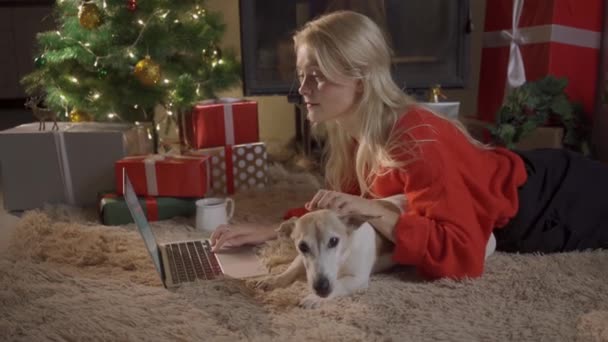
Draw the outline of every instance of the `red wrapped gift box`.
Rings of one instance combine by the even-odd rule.
[[[209,101],[203,102],[194,106],[193,110],[185,115],[184,126],[182,139],[186,140],[184,144],[190,148],[198,149],[203,148],[259,142],[258,111],[257,102],[244,100],[230,99],[221,99],[219,100]]]
[[[208,156],[189,156],[150,155],[123,158],[115,163],[115,169],[116,189],[118,194],[123,195],[122,173],[125,168],[133,185],[136,194],[140,196],[190,197],[203,197],[207,192],[209,184],[208,171]]]
[[[572,0],[493,0],[487,2],[484,39],[482,53],[478,102],[478,117],[485,121],[494,121],[496,113],[503,102],[507,88],[519,86],[526,81],[534,81],[550,74],[559,77],[565,77],[570,81],[566,91],[571,100],[582,103],[587,114],[593,113],[598,73],[603,4],[601,0],[576,1]],[[518,5],[520,10],[519,22],[513,18],[517,19]],[[520,50],[521,60],[517,57]]]

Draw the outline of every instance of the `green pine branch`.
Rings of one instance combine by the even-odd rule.
[[[61,114],[60,118],[66,119],[66,114],[75,109],[89,113],[97,121],[109,120],[108,114],[113,113],[126,122],[150,120],[155,104],[172,105],[177,111],[187,109],[200,100],[216,97],[217,92],[232,86],[240,81],[240,65],[233,50],[217,51],[225,30],[221,14],[205,10],[203,0],[137,0],[137,10],[132,12],[127,9],[126,0],[93,0],[102,18],[101,24],[91,30],[82,26],[79,16],[81,0],[64,0],[56,3],[53,11],[58,30],[39,33],[37,37],[37,49],[36,70],[21,79],[29,95],[45,94],[45,105]],[[157,83],[151,86],[143,84],[134,75],[135,64],[147,56],[160,66],[161,76]]]
[[[556,78],[552,76],[548,76],[539,80],[527,83],[513,90],[508,96],[496,115],[496,124],[490,127],[490,132],[496,143],[513,149],[519,141],[534,132],[539,126],[556,125],[564,128],[565,135],[563,141],[565,147],[585,153],[589,153],[590,126],[586,119],[581,105],[570,101],[565,91],[569,81],[565,78]]]

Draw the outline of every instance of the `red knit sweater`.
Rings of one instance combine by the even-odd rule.
[[[418,141],[414,150],[404,149],[395,153],[397,159],[407,162],[405,168],[383,170],[371,186],[372,191],[381,197],[385,197],[397,194],[405,194],[408,201],[404,212],[399,218],[395,227],[395,246],[393,258],[397,263],[414,266],[422,276],[432,279],[446,277],[454,278],[479,277],[483,271],[486,244],[493,229],[504,226],[518,211],[518,187],[524,183],[527,177],[523,162],[518,155],[506,149],[500,148],[485,150],[472,145],[464,135],[451,123],[419,107],[413,107],[397,122],[396,132],[408,132],[399,136],[407,147]]]
[[[456,278],[481,276],[483,269],[486,245],[493,229],[504,226],[518,211],[518,187],[524,183],[527,177],[523,162],[518,155],[506,149],[500,148],[485,150],[472,145],[464,135],[451,123],[419,107],[414,107],[397,122],[397,129],[408,131],[402,137],[407,144],[415,140],[421,141],[414,151],[419,157],[413,159],[406,153],[401,153],[404,161],[410,161],[403,170],[393,169],[377,177],[372,187],[373,192],[382,197],[404,193],[408,201],[405,212],[401,215],[395,227],[395,248],[393,258],[397,263],[415,266],[420,274],[429,278],[451,277]]]

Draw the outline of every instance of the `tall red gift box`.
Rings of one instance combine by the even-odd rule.
[[[155,155],[127,157],[119,160],[115,164],[116,189],[118,194],[123,195],[122,173],[124,168],[128,174],[136,194],[140,196],[185,197],[203,197],[207,192],[209,185],[208,156]]]
[[[220,99],[216,100],[205,101],[195,105],[191,112],[186,113],[183,124],[184,126],[182,130],[183,134],[181,138],[185,141],[185,146],[196,149],[259,142],[258,111],[257,101],[253,101],[238,99]]]
[[[603,6],[603,0],[588,0],[584,1],[570,0],[493,0],[487,2],[480,75],[478,101],[478,118],[487,121],[494,121],[496,113],[502,104],[508,89],[519,86],[526,81],[534,81],[548,75],[567,78],[569,82],[566,92],[570,99],[583,104],[585,112],[589,114],[593,113],[598,73]]]

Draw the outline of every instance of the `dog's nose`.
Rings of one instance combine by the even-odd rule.
[[[326,276],[319,276],[315,281],[313,285],[313,287],[317,295],[321,297],[327,297],[330,293],[331,291],[329,281]]]

